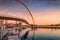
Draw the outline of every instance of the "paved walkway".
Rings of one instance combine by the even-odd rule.
[[[10,40],[20,40],[18,37],[18,35],[13,35],[8,37],[9,39]],[[27,31],[29,30],[23,30],[20,34],[20,36],[23,36],[26,32]],[[27,40],[31,39],[30,38],[30,34],[31,36],[32,34],[31,30],[28,35],[28,36]]]
[[[12,36],[7,37],[10,39],[8,40],[19,40],[18,36],[16,35]]]

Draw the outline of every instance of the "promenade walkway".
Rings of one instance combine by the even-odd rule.
[[[11,36],[7,37],[10,39],[8,40],[19,40],[18,36],[16,35]]]

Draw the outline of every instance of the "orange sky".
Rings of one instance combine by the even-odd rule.
[[[60,10],[58,9],[51,9],[53,10],[49,9],[48,10],[38,11],[36,12],[32,11],[35,22],[35,24],[41,25],[42,24],[56,24],[60,23]],[[32,23],[32,22],[31,18],[28,13],[26,14],[27,13],[23,14],[23,13],[20,15],[16,13],[20,13],[18,11],[14,13],[16,14],[13,15],[13,12],[9,12],[9,14],[6,14],[9,15],[16,17],[22,18],[27,20],[28,21],[30,22],[28,23]],[[3,14],[7,11],[1,11],[0,13]],[[5,15],[5,16],[6,16],[6,15]]]
[[[60,23],[60,10],[59,9],[53,9],[53,10],[44,10],[44,11],[34,12],[38,14],[34,14],[35,16],[34,16],[35,21],[37,24],[57,24],[57,23]],[[38,13],[39,13],[39,14]]]

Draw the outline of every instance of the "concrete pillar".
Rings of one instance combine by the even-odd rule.
[[[4,20],[0,20],[0,25],[4,31]]]
[[[8,22],[8,20],[5,20],[5,26],[7,26]]]
[[[16,33],[18,31],[17,28],[18,24],[17,26],[18,22],[16,19],[16,25],[15,23],[16,29]]]
[[[4,24],[5,29],[5,31],[8,24],[8,20],[5,20],[5,24],[4,22],[5,26]]]
[[[22,25],[22,24],[19,20],[19,27],[23,26]]]
[[[3,22],[4,24],[3,20],[0,20],[0,26],[3,26]]]
[[[18,25],[17,26],[18,22],[19,21],[16,21],[16,28]]]

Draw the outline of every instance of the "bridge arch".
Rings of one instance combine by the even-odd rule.
[[[30,15],[32,19],[33,24],[35,24],[35,21],[31,12],[29,8],[20,0],[16,0],[17,2],[21,4],[26,8]]]

